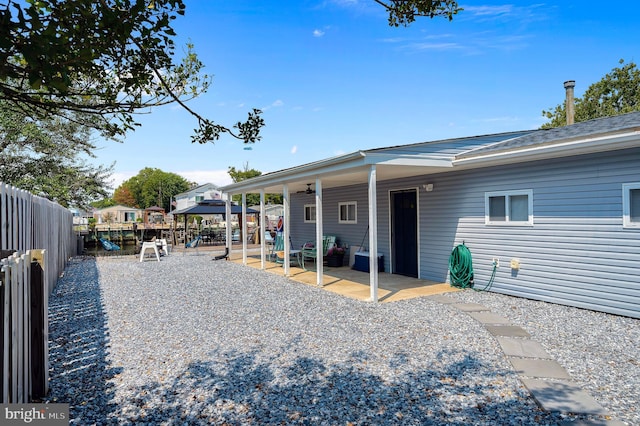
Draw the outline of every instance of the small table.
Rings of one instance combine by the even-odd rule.
[[[149,249],[153,249],[155,253],[157,260],[160,261],[160,256],[158,248],[158,246],[155,241],[153,242],[143,242],[142,245],[140,255],[140,262],[143,262],[145,251],[145,250]]]

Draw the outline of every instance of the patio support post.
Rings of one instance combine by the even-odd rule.
[[[226,194],[227,198],[225,201],[225,227],[226,237],[225,235],[226,246],[228,250],[228,255],[231,256],[232,248],[232,241],[231,218],[231,194]]]
[[[316,178],[315,187],[316,192],[315,195],[316,219],[316,252],[317,278],[316,282],[318,286],[323,286],[323,223],[322,200],[322,182],[320,178]]]
[[[290,276],[290,243],[289,245],[290,237],[290,220],[289,197],[289,191],[288,184],[284,183],[283,187],[284,229],[283,235],[284,247],[284,258],[285,260],[283,264],[285,276]]]
[[[266,260],[265,262],[266,254],[266,243],[265,239],[266,227],[265,204],[265,194],[264,189],[260,189],[260,209],[259,228],[260,232],[259,236],[261,244],[261,268],[263,271],[266,267]]]
[[[377,232],[377,188],[376,165],[372,165],[369,171],[368,184],[369,224],[369,256],[370,278],[370,293],[371,301],[376,302],[378,301],[378,263]]]
[[[246,208],[247,210],[246,201],[246,192],[243,192],[242,195],[242,228],[240,237],[242,242],[243,265],[247,266],[247,223]]]

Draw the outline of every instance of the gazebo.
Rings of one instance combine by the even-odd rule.
[[[175,210],[171,212],[175,217],[183,214],[184,218],[185,230],[187,229],[187,217],[190,215],[197,215],[201,216],[206,215],[222,215],[226,222],[226,201],[217,199],[200,200],[196,205],[185,208],[186,209]],[[232,202],[230,205],[230,214],[235,214],[239,216],[239,222],[242,222],[242,207]],[[246,214],[257,214],[258,211],[250,208],[246,208]]]

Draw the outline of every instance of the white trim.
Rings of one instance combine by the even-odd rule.
[[[510,226],[533,226],[533,189],[525,189],[523,190],[511,190],[501,191],[485,192],[484,196],[485,204],[485,225]],[[521,195],[526,195],[528,203],[528,221],[514,221],[510,220],[509,212],[510,210],[510,198],[513,196],[518,196]],[[493,197],[505,197],[505,220],[501,221],[494,221],[490,220],[490,209],[489,200]]]
[[[351,201],[347,202],[338,202],[338,224],[357,224],[357,201]],[[347,219],[343,219],[341,213],[342,213],[341,206],[346,206]],[[349,214],[350,208],[349,210],[350,205],[354,207],[354,219],[349,219]]]
[[[378,302],[378,283],[379,279],[378,266],[378,251],[377,206],[377,173],[376,166],[375,164],[370,167],[368,178],[368,193],[369,215],[369,245],[370,287],[370,299],[374,302]]]
[[[316,284],[321,287],[323,284],[323,268],[324,270],[323,261],[323,215],[322,186],[322,182],[320,178],[316,178],[315,184],[316,194],[315,192],[316,210],[316,268],[317,272],[316,277]]]
[[[631,204],[630,192],[633,190],[640,189],[640,181],[635,183],[626,183],[622,184],[623,215],[623,228],[640,228],[640,221],[631,221],[631,216],[630,212]]]
[[[316,216],[317,212],[316,205],[314,204],[304,204],[303,211],[303,219],[304,223],[316,223]],[[307,219],[307,208],[309,208],[310,209],[309,214],[309,219]],[[315,211],[311,211],[312,208]]]

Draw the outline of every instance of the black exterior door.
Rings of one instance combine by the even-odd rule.
[[[418,278],[418,262],[417,225],[418,221],[417,200],[417,195],[416,190],[408,190],[404,191],[396,191],[391,193],[391,236],[393,263],[393,273],[414,277]]]

